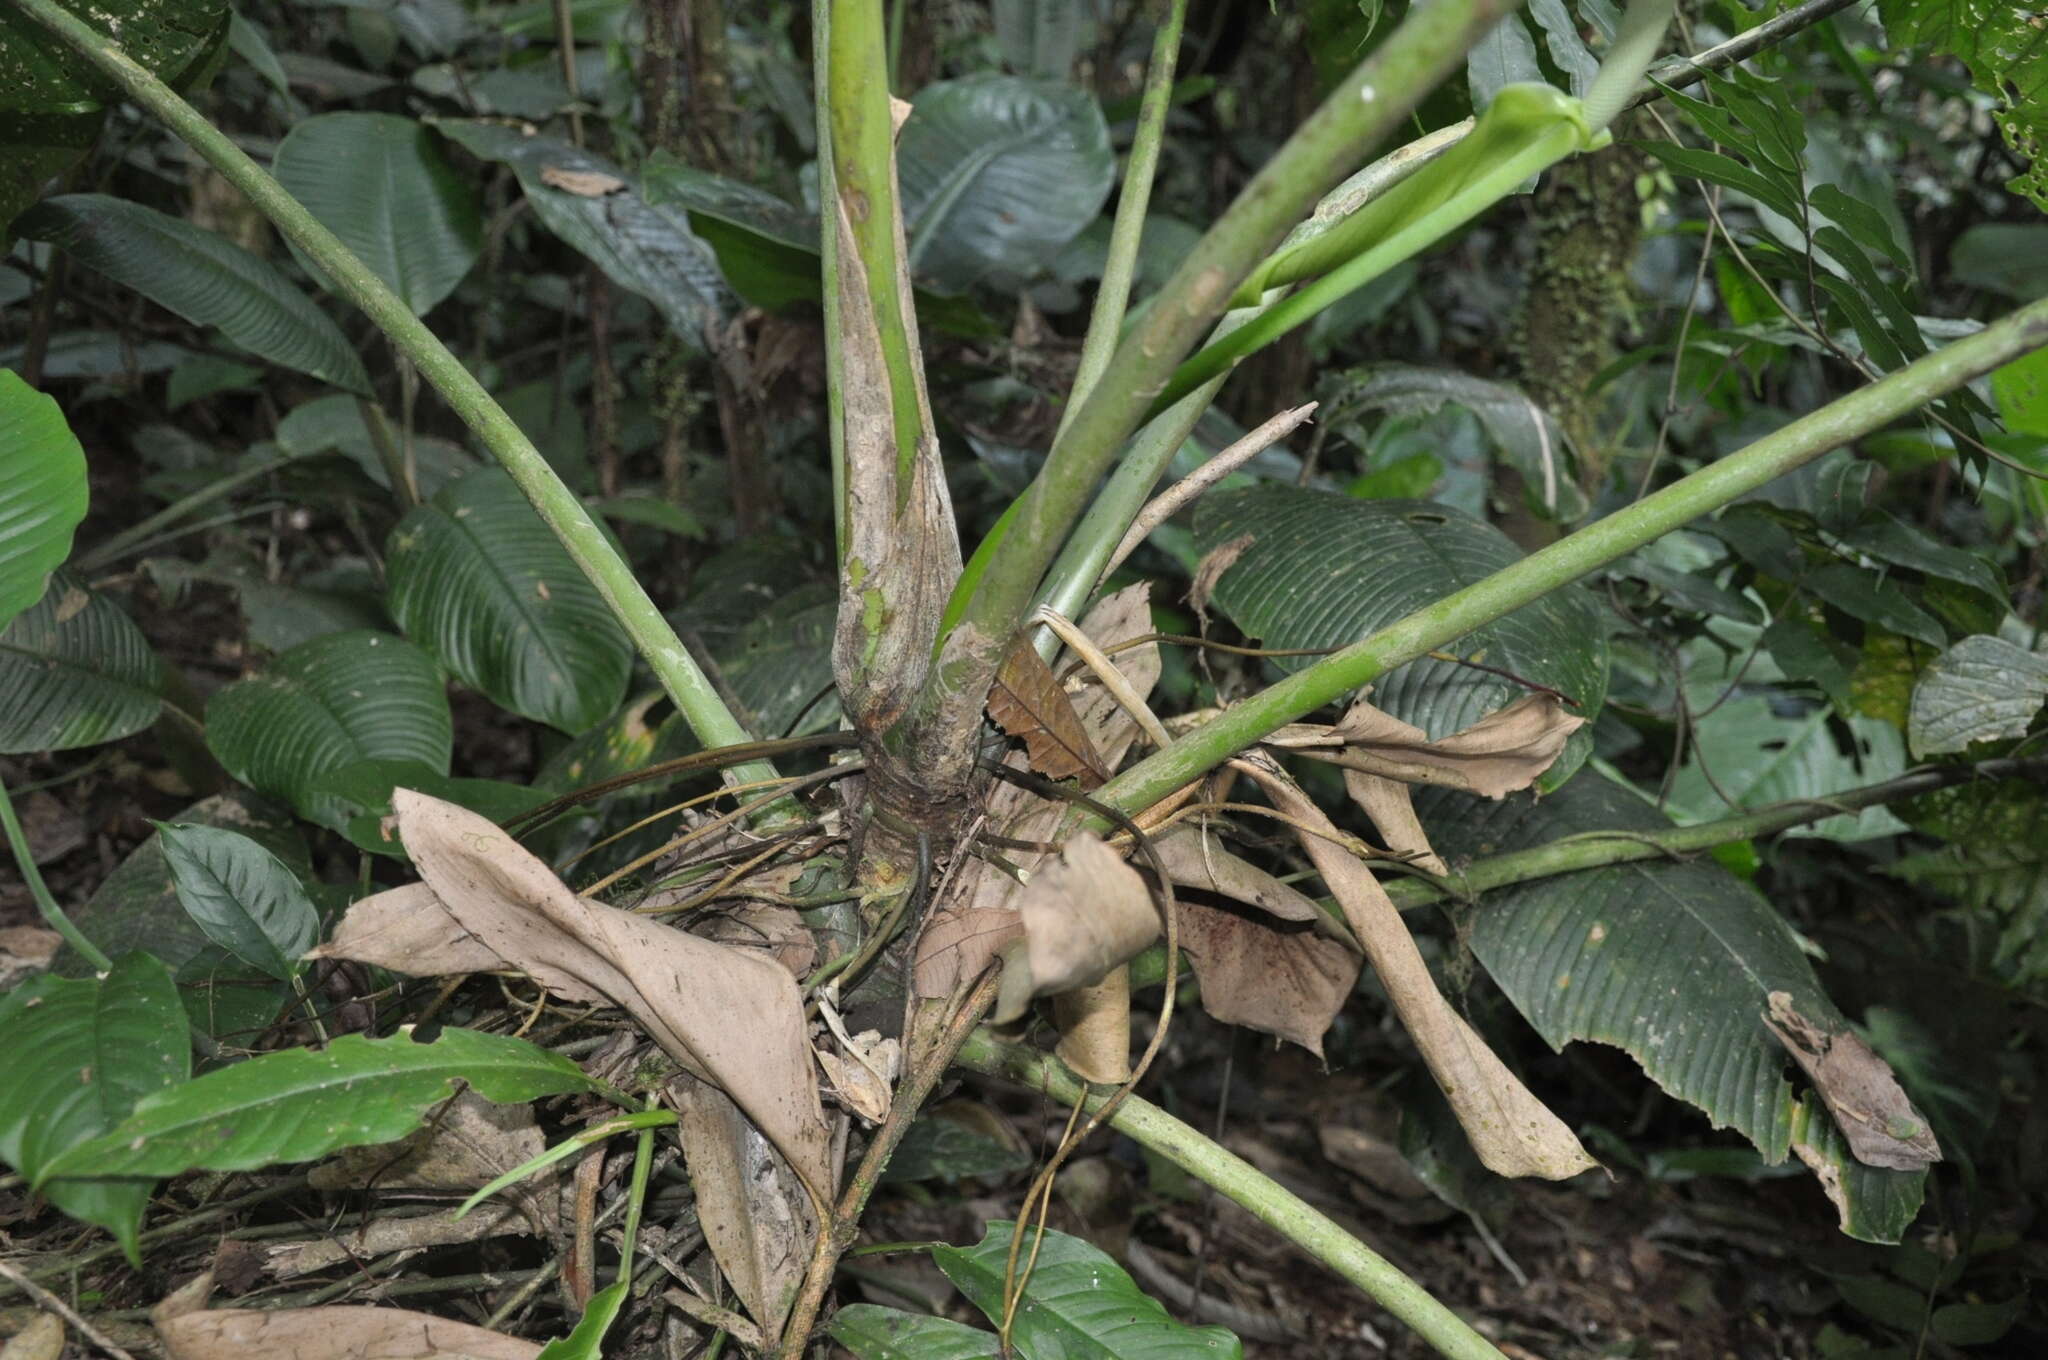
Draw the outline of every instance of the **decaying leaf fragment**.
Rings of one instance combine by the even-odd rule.
[[[679,1114],[678,1133],[697,1202],[699,1222],[717,1265],[765,1335],[778,1337],[798,1291],[817,1228],[815,1216],[789,1164],[724,1092],[687,1074],[670,1083],[669,1092]]]
[[[1083,831],[1069,840],[1058,857],[1041,864],[1021,894],[1017,908],[1023,936],[1006,950],[1004,977],[994,1014],[999,1024],[1017,1018],[1034,996],[1050,995],[1099,981],[1113,968],[1135,955],[1159,935],[1161,926],[1151,894],[1140,875],[1096,836]]]
[[[1584,717],[1567,713],[1556,695],[1536,692],[1490,714],[1471,726],[1434,742],[1422,730],[1386,714],[1362,698],[1354,702],[1334,730],[1342,741],[1344,766],[1406,783],[1440,785],[1495,799],[1528,787],[1554,763],[1571,734],[1586,723]]]
[[[684,1070],[722,1088],[760,1127],[813,1192],[828,1201],[832,1191],[828,1128],[819,1098],[799,990],[791,973],[765,952],[722,945],[577,896],[541,862],[488,820],[455,804],[399,789],[392,798],[404,843],[426,882],[426,894],[416,884],[353,905],[322,954],[377,963],[411,975],[503,967],[525,972],[550,991],[569,999],[610,1002],[628,1011]],[[397,943],[420,948],[410,957]]]
[[[294,1309],[204,1309],[213,1282],[210,1270],[181,1287],[152,1310],[151,1321],[170,1360],[245,1360],[249,1357],[289,1357],[293,1360],[440,1360],[447,1356],[477,1360],[532,1360],[543,1350],[540,1345],[467,1324],[416,1311],[372,1306],[322,1306]]]
[[[1177,903],[1179,943],[1200,978],[1202,1007],[1214,1018],[1294,1042],[1322,1057],[1322,1038],[1352,992],[1364,961],[1356,951],[1305,925],[1280,926],[1243,914],[1182,900]]]
[[[989,717],[1010,736],[1024,741],[1030,769],[1051,779],[1077,778],[1084,788],[1094,788],[1106,781],[1110,773],[1076,710],[1074,703],[1027,636],[1020,636],[1000,666],[988,702]]]
[[[550,187],[582,197],[602,197],[621,191],[627,187],[625,181],[615,176],[597,171],[568,170],[553,166],[543,166],[540,172],[541,182]]]
[[[1943,1159],[1932,1127],[1899,1085],[1891,1068],[1852,1028],[1830,1028],[1799,1012],[1789,992],[1775,991],[1768,995],[1767,1025],[1811,1080],[1858,1160],[1868,1165],[1911,1172]]]
[[[1253,777],[1277,808],[1306,827],[1299,840],[1341,906],[1352,930],[1385,987],[1393,1005],[1485,1165],[1500,1175],[1564,1179],[1596,1166],[1569,1129],[1533,1095],[1443,998],[1397,909],[1365,864],[1340,845],[1341,833],[1268,756],[1254,754],[1233,764]]]

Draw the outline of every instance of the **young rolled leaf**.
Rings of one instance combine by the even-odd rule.
[[[44,1168],[41,1176],[168,1176],[191,1170],[252,1170],[283,1162],[308,1161],[346,1147],[394,1141],[418,1127],[433,1107],[465,1084],[486,1099],[504,1103],[593,1088],[577,1064],[518,1038],[447,1028],[431,1043],[418,1042],[407,1032],[384,1040],[345,1035],[322,1050],[290,1049],[261,1055],[146,1097],[113,1131],[69,1148]]]
[[[12,369],[0,369],[0,446],[9,452],[0,466],[0,633],[5,631],[11,621],[43,597],[51,575],[70,555],[73,532],[87,510],[86,458],[55,400],[33,389]]]
[[[17,220],[18,234],[52,243],[75,258],[195,324],[213,326],[250,353],[361,395],[372,390],[360,355],[335,322],[270,263],[216,233],[133,202],[101,194],[73,194],[46,200]]]
[[[162,665],[138,627],[111,601],[64,572],[58,572],[48,592],[0,633],[0,692],[10,696],[0,707],[0,753],[20,753],[73,749],[124,738],[153,724],[161,711]]]
[[[406,635],[440,660],[455,676],[511,711],[574,734],[598,724],[622,702],[632,662],[632,645],[598,593],[504,471],[493,468],[474,471],[447,486],[400,521],[388,538],[387,607]]]
[[[67,979],[45,973],[0,997],[0,1044],[9,1055],[8,1097],[0,1103],[0,1159],[30,1181],[43,1181],[42,1192],[67,1215],[111,1230],[132,1262],[140,1266],[137,1236],[142,1214],[156,1183],[153,1177],[119,1176],[91,1167],[89,1177],[46,1179],[59,1156],[122,1122],[140,1099],[186,1080],[191,1067],[183,1007],[168,969],[150,955],[136,951],[122,956],[103,979]]]

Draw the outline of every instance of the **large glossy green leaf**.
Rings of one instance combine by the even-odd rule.
[[[138,627],[111,601],[64,572],[57,573],[45,595],[0,634],[0,753],[19,753],[71,749],[117,740],[151,725],[161,710],[162,666]]]
[[[834,1314],[829,1329],[831,1337],[860,1360],[994,1360],[999,1354],[999,1338],[992,1332],[929,1314],[918,1314],[871,1304],[850,1304]]]
[[[416,1129],[429,1110],[465,1083],[486,1099],[503,1104],[592,1088],[577,1064],[518,1038],[448,1028],[432,1043],[415,1042],[409,1032],[381,1040],[347,1034],[321,1050],[293,1049],[267,1053],[146,1097],[113,1131],[67,1149],[45,1166],[44,1174],[115,1176],[175,1175],[191,1169],[246,1170],[321,1157],[341,1148],[394,1141]]]
[[[423,315],[452,291],[477,260],[482,244],[481,214],[473,190],[451,168],[428,129],[409,118],[379,113],[342,112],[300,120],[278,146],[272,168],[279,181],[416,312]]]
[[[1277,650],[1347,645],[1518,560],[1522,554],[1498,530],[1438,503],[1393,500],[1359,501],[1339,495],[1270,484],[1206,498],[1197,511],[1194,531],[1204,554],[1249,534],[1253,540],[1217,584],[1215,602],[1244,633]],[[1598,714],[1607,689],[1608,654],[1601,614],[1582,587],[1568,586],[1456,641],[1446,650],[1558,690],[1575,701],[1589,724],[1574,735],[1542,784],[1556,788],[1577,769],[1591,749],[1590,720]],[[1436,738],[1459,730],[1527,693],[1521,686],[1487,672],[1427,657],[1397,668],[1373,683],[1373,703]],[[1296,657],[1273,663],[1290,672],[1310,663]]]
[[[612,281],[650,301],[679,335],[698,338],[705,321],[723,315],[730,298],[711,248],[692,231],[686,211],[653,205],[624,171],[601,157],[557,138],[521,136],[516,128],[477,122],[450,122],[439,125],[451,138],[482,158],[508,163],[518,177],[527,200],[549,230],[600,268]]]
[[[1819,1128],[1832,1123],[1810,1096],[1798,1098],[1786,1076],[1789,1055],[1765,1022],[1771,992],[1785,992],[1802,1015],[1837,1027],[1843,1023],[1792,932],[1756,890],[1708,860],[1636,862],[1560,875],[1489,892],[1471,918],[1470,947],[1511,1001],[1554,1049],[1577,1039],[1610,1044],[1629,1052],[1659,1086],[1747,1137],[1770,1164],[1782,1163],[1798,1142],[1814,1146]],[[1670,824],[1636,795],[1589,775],[1540,800],[1521,793],[1495,803],[1437,789],[1421,791],[1415,801],[1434,845],[1447,857],[1511,852],[1562,837],[1599,831],[1641,834]],[[1868,1240],[1895,1241],[1910,1220],[1925,1173],[1862,1169],[1836,1140],[1831,1176],[1843,1189],[1836,1202],[1844,1224]]]
[[[440,658],[454,675],[511,711],[574,734],[595,725],[620,704],[630,672],[631,644],[597,592],[510,479],[499,469],[482,469],[460,479],[408,514],[393,530],[388,541],[387,607],[406,635]]]
[[[0,997],[0,1049],[9,1055],[6,1097],[0,1100],[0,1159],[30,1180],[40,1179],[63,1152],[118,1125],[141,1098],[186,1079],[190,1069],[190,1050],[178,991],[165,965],[144,952],[123,954],[103,978],[71,979],[45,974]],[[42,1192],[66,1214],[112,1231],[132,1261],[140,1265],[136,1234],[155,1180],[128,1177],[46,1180]]]
[[[361,403],[351,396],[333,394],[297,405],[280,421],[274,435],[279,448],[297,459],[327,452],[339,453],[351,460],[376,484],[389,489],[389,475],[361,413]],[[456,443],[433,436],[416,435],[413,442],[416,475],[422,496],[432,496],[450,482],[479,466],[477,457]]]
[[[260,674],[229,686],[213,696],[206,711],[207,745],[230,773],[257,791],[289,801],[307,819],[338,827],[351,809],[343,801],[313,792],[313,784],[327,772],[369,758],[414,759],[445,773],[452,753],[452,721],[441,673],[431,657],[403,639],[369,629],[324,635],[281,654]]]
[[[2023,736],[2048,696],[2048,658],[1995,636],[1981,635],[1963,639],[1934,659],[1914,686],[1908,720],[1908,736],[1915,757],[1961,752],[1973,743]]]
[[[209,939],[238,958],[280,981],[289,980],[303,968],[300,959],[315,942],[319,925],[318,913],[292,869],[256,841],[228,829],[198,825],[158,824],[160,844],[182,906]]]
[[[14,371],[0,368],[0,446],[7,454],[0,462],[0,630],[44,596],[50,574],[69,556],[74,530],[86,513],[88,498],[85,456],[55,400],[33,389]]]
[[[1192,1328],[1176,1321],[1109,1256],[1084,1240],[1047,1229],[1015,1319],[1011,1339],[1025,1360],[1186,1360],[1190,1357],[1241,1357],[1242,1343],[1223,1327]],[[1014,1223],[990,1221],[984,1240],[970,1247],[935,1247],[933,1258],[961,1292],[992,1319],[1004,1315],[1003,1291]]]
[[[336,323],[274,266],[218,234],[133,202],[101,194],[76,194],[47,199],[16,222],[19,234],[51,243],[86,264],[193,323],[218,327],[227,337],[255,355],[361,394],[371,390],[361,358]]]
[[[1100,109],[1085,91],[1061,82],[987,74],[930,85],[918,92],[896,150],[912,274],[939,290],[959,292],[991,276],[1024,278],[1042,268],[1099,213],[1114,179],[1115,159]]]
[[[832,729],[839,722],[840,708],[830,686],[832,680],[831,647],[838,606],[836,592],[825,584],[804,586],[774,602],[747,623],[716,655],[725,678],[749,714],[758,733],[765,738],[802,735]]]

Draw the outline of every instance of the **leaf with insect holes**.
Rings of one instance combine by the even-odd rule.
[[[1028,637],[1021,637],[1002,662],[988,701],[989,716],[1008,734],[1024,741],[1031,769],[1051,779],[1078,778],[1085,788],[1098,787],[1110,775],[1072,702],[1048,664],[1040,658]]]

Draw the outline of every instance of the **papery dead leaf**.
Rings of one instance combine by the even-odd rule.
[[[21,925],[0,928],[0,991],[4,991],[33,974],[47,969],[64,941],[56,932],[33,926]]]
[[[1319,923],[1326,919],[1317,904],[1304,894],[1228,850],[1219,839],[1202,826],[1183,824],[1154,839],[1153,844],[1172,881],[1178,886],[1216,893],[1256,908],[1283,921]]]
[[[1449,874],[1449,867],[1434,850],[1414,810],[1409,786],[1399,781],[1348,767],[1344,772],[1345,787],[1350,797],[1372,821],[1387,849],[1416,867],[1440,876]]]
[[[1004,659],[988,699],[988,716],[1009,735],[1024,742],[1031,769],[1051,779],[1077,778],[1085,789],[1099,786],[1110,774],[1074,707],[1073,702],[1027,636],[1020,636]]]
[[[1551,694],[1531,694],[1452,735],[1433,741],[1420,729],[1385,714],[1361,695],[1334,728],[1344,744],[1338,761],[1346,767],[1409,783],[1440,785],[1495,799],[1530,786],[1553,764],[1570,736],[1587,720],[1566,712],[1561,702]]]
[[[1088,1083],[1118,1085],[1130,1078],[1130,986],[1127,966],[1118,966],[1097,983],[1072,989],[1054,997],[1054,1019],[1061,1036],[1055,1050],[1058,1057]]]
[[[798,986],[788,970],[761,952],[731,948],[577,896],[537,859],[488,820],[464,808],[408,790],[392,795],[406,847],[445,913],[498,956],[500,965],[525,972],[550,991],[573,998],[601,997],[627,1010],[684,1069],[722,1087],[756,1123],[821,1199],[830,1200],[829,1133],[818,1095]],[[419,931],[422,938],[451,939],[455,932],[445,924]],[[418,963],[387,963],[397,971],[418,972]]]
[[[1852,1028],[1830,1028],[1799,1012],[1787,991],[1770,992],[1765,1022],[1809,1078],[1846,1139],[1854,1156],[1866,1165],[1913,1172],[1943,1158],[1932,1127],[1901,1088],[1892,1069]]]
[[[529,1104],[496,1104],[465,1090],[436,1112],[428,1124],[395,1143],[345,1149],[310,1170],[307,1183],[317,1190],[351,1189],[472,1191],[533,1159],[545,1150],[546,1141]],[[552,1233],[557,1216],[556,1168],[550,1166],[503,1192],[528,1218],[536,1234]]]
[[[697,935],[732,947],[764,951],[799,979],[806,977],[817,962],[817,939],[794,908],[771,902],[749,901],[725,904],[705,911],[701,922],[691,922]]]
[[[1187,599],[1205,629],[1207,624],[1208,607],[1215,589],[1221,578],[1255,542],[1255,535],[1246,533],[1219,545],[1203,556],[1197,565]]]
[[[1054,994],[1099,981],[1113,968],[1131,958],[1159,936],[1161,924],[1148,887],[1136,871],[1092,833],[1080,832],[1068,841],[1059,856],[1041,863],[1017,901],[1024,937],[1006,951],[1004,977],[994,1015],[999,1024],[1015,1019],[1035,996]]]
[[[416,1311],[370,1306],[318,1306],[298,1309],[235,1309],[201,1310],[153,1320],[170,1360],[247,1360],[251,1357],[277,1357],[281,1360],[495,1360],[534,1360],[542,1346],[467,1324]]]
[[[534,1222],[517,1206],[509,1204],[501,1206],[486,1206],[457,1219],[454,1208],[434,1214],[372,1219],[359,1228],[314,1240],[266,1244],[261,1249],[262,1269],[275,1279],[287,1279],[380,1257],[395,1251],[415,1252],[429,1248],[481,1241],[493,1237],[534,1233]]]
[[[1303,927],[1279,928],[1264,920],[1183,900],[1178,903],[1178,938],[1201,983],[1201,1006],[1215,1019],[1290,1040],[1322,1058],[1322,1038],[1352,992],[1364,961],[1357,952],[1324,935]]]
[[[892,1102],[893,1086],[901,1071],[902,1044],[896,1038],[884,1038],[877,1029],[850,1034],[838,1010],[836,984],[816,994],[820,1014],[835,1042],[818,1045],[814,1053],[843,1104],[870,1124],[878,1123],[888,1115]]]
[[[1143,699],[1149,697],[1163,670],[1157,642],[1114,650],[1155,631],[1149,602],[1150,582],[1140,582],[1105,597],[1079,621],[1080,631],[1109,656],[1130,690]],[[1092,673],[1084,667],[1066,681],[1076,711],[1107,769],[1119,766],[1138,735],[1138,725]],[[1067,673],[1075,658],[1065,650],[1056,658],[1055,673]]]
[[[540,172],[540,180],[550,187],[582,197],[603,197],[627,188],[625,180],[603,172],[566,170],[555,166],[543,166]]]
[[[1014,910],[998,908],[980,910],[956,905],[931,913],[919,938],[913,969],[914,994],[923,999],[948,998],[965,983],[979,976],[1007,946],[1022,936],[1022,917]]]
[[[722,1091],[692,1077],[681,1077],[668,1087],[679,1114],[678,1132],[697,1204],[698,1220],[716,1262],[751,1315],[770,1339],[778,1337],[799,1289],[817,1229],[816,1218],[789,1164]]]
[[[1395,1009],[1485,1165],[1500,1175],[1564,1179],[1596,1166],[1569,1129],[1532,1094],[1442,997],[1397,909],[1364,863],[1335,842],[1336,827],[1268,757],[1255,755],[1233,763],[1256,780],[1277,808],[1309,829],[1298,834],[1302,846],[1341,905],[1348,923],[1382,982]]]
[[[375,894],[352,903],[328,940],[307,952],[308,959],[341,959],[369,964],[413,976],[443,976],[500,970],[508,966],[501,955],[462,926],[427,883],[417,882]],[[583,988],[561,994],[578,1001],[597,1004],[605,999],[593,989]]]
[[[66,1331],[62,1320],[52,1314],[40,1313],[31,1317],[0,1349],[0,1360],[61,1360],[66,1344]]]

